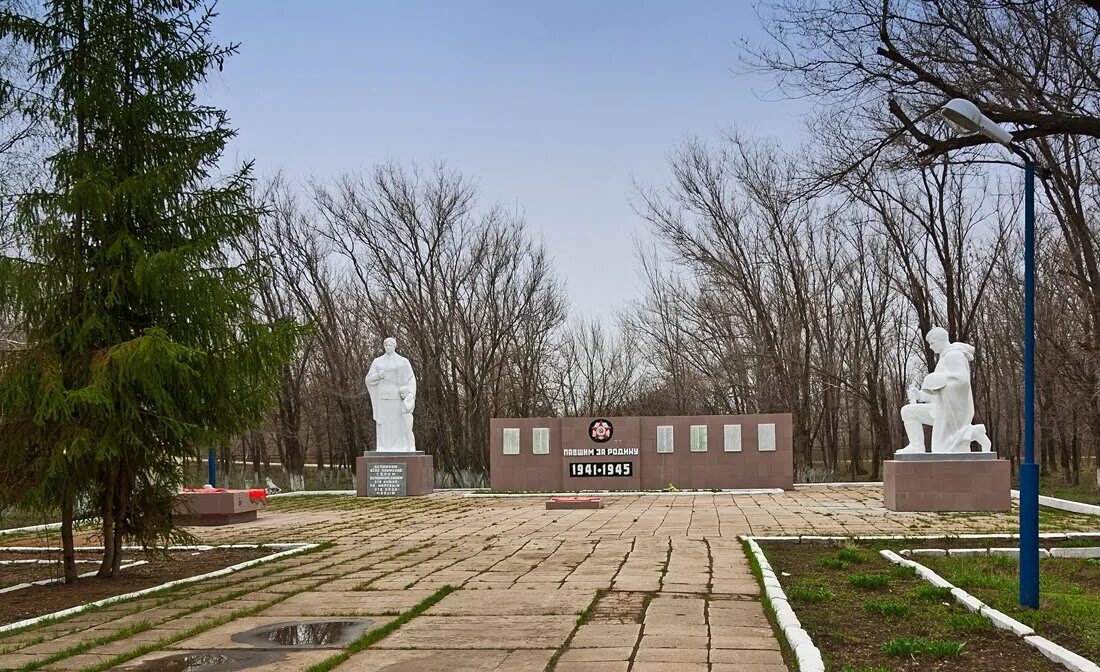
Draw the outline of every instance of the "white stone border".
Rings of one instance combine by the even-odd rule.
[[[463,497],[478,498],[539,498],[569,496],[628,496],[647,495],[670,496],[766,495],[784,494],[784,490],[777,488],[766,488],[762,489],[740,489],[706,490],[648,491],[640,490],[630,491],[608,490],[578,491],[504,493],[482,492],[469,492]]]
[[[0,536],[48,531],[61,528],[61,522],[52,523],[29,526],[17,528],[0,529]]]
[[[903,558],[890,550],[882,550],[879,554],[892,563],[913,568],[917,574],[933,585],[949,589],[955,600],[971,611],[986,617],[998,628],[1010,631],[1022,638],[1026,643],[1039,650],[1044,656],[1074,672],[1100,672],[1100,666],[1077,654],[1036,634],[1032,628],[989,606],[980,600],[942,578],[934,571],[917,562]]]
[[[44,579],[35,581],[22,583],[0,588],[0,594],[11,592],[28,588],[38,585],[48,585],[60,583],[64,581],[64,577],[58,577],[56,578]],[[120,570],[147,564],[146,560],[141,560],[124,564],[119,567]],[[95,570],[78,575],[78,578],[88,578],[96,575],[99,570]],[[52,561],[43,560],[38,562],[54,564]],[[87,561],[90,562],[99,562],[97,561]]]
[[[963,534],[914,535],[866,535],[830,536],[808,535],[780,536],[748,536],[744,538],[762,541],[797,542],[867,541],[916,540],[1000,539],[1007,540],[1019,539],[1019,535],[1014,533],[965,533]],[[1100,532],[1067,532],[1063,533],[1040,533],[1038,538],[1048,540],[1058,540],[1084,538],[1100,538]]]
[[[929,548],[903,549],[897,553],[901,556],[906,557],[926,555],[931,556],[938,556],[961,557],[978,555],[1002,556],[1019,558],[1019,548],[1013,547],[991,547],[989,548],[969,548],[951,549]],[[1039,558],[1072,558],[1085,559],[1100,558],[1100,546],[1096,547],[1054,547],[1046,549],[1039,549]]]
[[[315,548],[320,545],[313,543],[294,544],[295,547],[204,574],[185,578],[125,594],[106,598],[49,614],[0,626],[0,633],[16,630],[35,625],[41,622],[77,614],[96,607],[107,605],[158,592],[175,586],[187,584],[221,576],[262,564],[274,561]],[[284,547],[290,544],[262,544],[260,545],[230,545],[226,547]]]
[[[1082,514],[1091,515],[1100,515],[1100,506],[1047,496],[1040,495],[1038,499],[1041,506]],[[1017,500],[1021,499],[1019,490],[1010,490],[1012,499]]]
[[[824,672],[825,668],[819,649],[814,645],[807,632],[803,629],[788,600],[777,577],[774,573],[762,550],[753,537],[741,535],[740,538],[746,541],[760,568],[765,595],[775,615],[777,624],[796,658],[800,672]]]
[[[794,484],[795,489],[806,489],[836,487],[866,488],[877,487],[884,487],[884,481],[868,481],[866,482],[802,482]]]
[[[206,545],[172,545],[162,549],[153,550],[181,551],[208,551],[218,548],[241,549],[270,548],[280,550],[287,550],[297,548],[306,542],[290,543],[236,544]],[[62,551],[61,547],[51,546],[1,546],[0,552],[37,553],[57,552]],[[73,551],[82,552],[100,552],[104,550],[104,546],[75,546]],[[130,545],[125,545],[120,548],[124,551],[142,551],[149,550],[145,547]]]

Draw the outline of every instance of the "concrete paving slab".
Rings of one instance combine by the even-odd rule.
[[[444,650],[434,649],[412,650],[377,650],[371,649],[353,656],[337,669],[353,672],[542,672],[555,651],[549,649],[513,651],[505,650]]]

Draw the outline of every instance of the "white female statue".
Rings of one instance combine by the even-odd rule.
[[[413,430],[413,416],[416,394],[416,380],[409,360],[396,353],[396,339],[389,337],[384,340],[385,354],[374,359],[365,378],[365,382],[371,399],[376,427],[376,451],[381,452],[416,452]]]
[[[926,336],[929,346],[939,357],[934,371],[925,377],[919,390],[911,390],[910,403],[902,407],[901,414],[909,442],[906,447],[895,452],[901,455],[926,452],[923,425],[932,425],[931,453],[970,453],[971,442],[977,442],[984,453],[992,449],[984,424],[972,424],[974,409],[969,363],[973,360],[975,349],[968,344],[950,341],[948,332],[940,327],[933,327]]]

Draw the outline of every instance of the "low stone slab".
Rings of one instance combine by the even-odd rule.
[[[545,506],[546,510],[596,509],[603,509],[601,497],[555,497],[546,501]]]

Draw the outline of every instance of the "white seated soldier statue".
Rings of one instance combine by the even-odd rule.
[[[972,442],[978,442],[982,452],[990,452],[991,444],[983,424],[973,424],[974,406],[970,374],[970,363],[973,359],[975,350],[972,346],[959,342],[951,343],[947,330],[935,326],[925,335],[929,346],[939,357],[934,371],[925,376],[919,389],[910,390],[910,403],[900,409],[909,445],[895,453],[900,455],[926,453],[923,425],[932,425],[931,453],[970,453]]]

